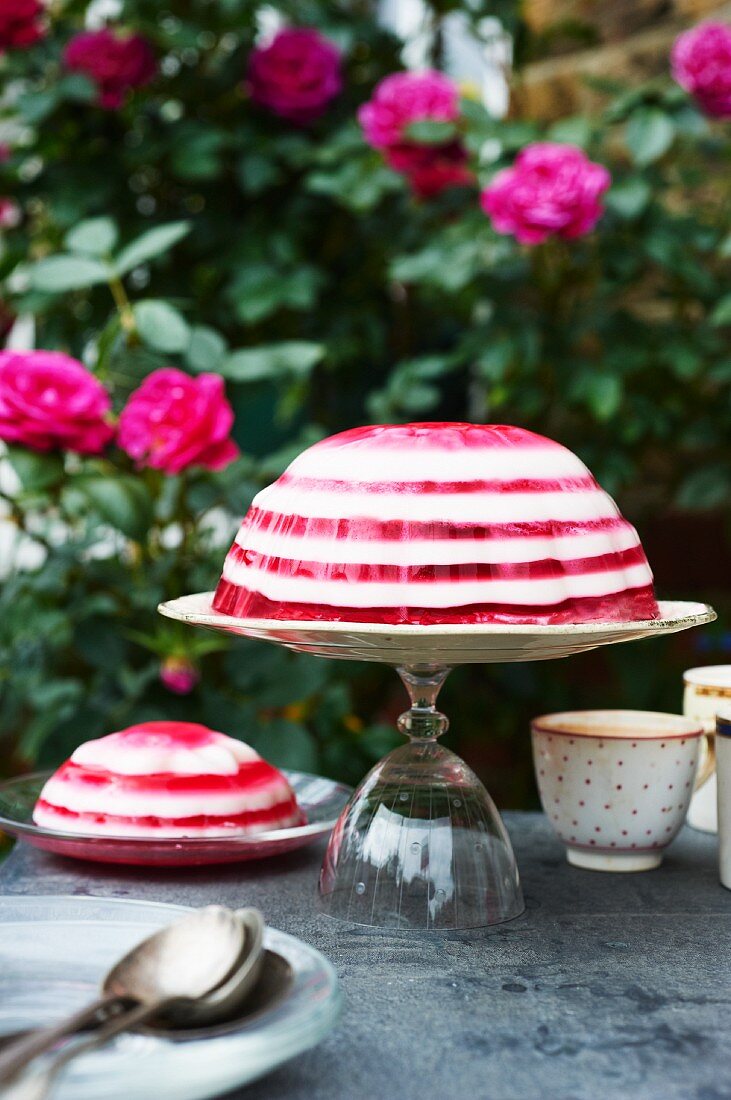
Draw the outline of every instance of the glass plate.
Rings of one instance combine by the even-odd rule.
[[[246,836],[223,835],[219,837],[193,838],[119,838],[67,833],[37,826],[32,822],[32,812],[43,785],[51,773],[35,773],[0,783],[0,830],[22,838],[34,846],[60,855],[102,862],[152,866],[199,865],[234,862],[268,857],[299,848],[330,832],[352,792],[351,788],[328,779],[301,772],[284,771],[307,818],[305,825],[268,831]]]
[[[267,927],[264,945],[290,974],[283,994],[242,1023],[176,1040],[148,1030],[124,1034],[100,1050],[78,1057],[62,1075],[54,1091],[54,1100],[190,1100],[211,1097],[255,1080],[289,1059],[316,1045],[333,1026],[339,1013],[340,997],[334,968],[318,951],[292,936]],[[188,911],[185,907],[115,899],[0,896],[0,1037],[49,1023],[81,1007],[95,996],[101,979],[115,960],[146,936]]]

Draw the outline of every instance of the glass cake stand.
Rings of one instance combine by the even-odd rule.
[[[237,618],[212,611],[212,592],[190,595],[159,605],[161,614],[186,623],[277,643],[295,651],[336,659],[380,662],[396,667],[412,702],[397,724],[409,741],[383,758],[357,787],[333,829],[320,873],[320,909],[332,917],[374,927],[428,930],[477,928],[500,923],[520,915],[524,905],[514,853],[500,815],[481,781],[462,760],[437,742],[448,727],[448,719],[436,709],[437,695],[451,668],[461,664],[548,660],[584,652],[604,645],[673,633],[714,620],[715,612],[704,603],[661,602],[659,620],[553,626],[505,625],[390,626],[336,622],[295,622]]]

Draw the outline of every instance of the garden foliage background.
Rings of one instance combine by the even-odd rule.
[[[391,723],[405,702],[393,672],[288,655],[272,647],[175,629],[154,614],[158,600],[214,586],[235,525],[254,494],[304,446],[325,434],[367,421],[462,419],[523,424],[575,448],[644,534],[664,515],[727,509],[731,495],[729,124],[711,118],[667,75],[641,87],[601,86],[605,108],[594,117],[569,117],[547,126],[522,117],[491,118],[470,88],[464,88],[458,118],[410,132],[421,144],[454,147],[471,182],[421,196],[365,139],[356,114],[381,79],[402,68],[400,40],[377,23],[369,0],[299,0],[271,5],[285,22],[317,29],[341,51],[342,85],[315,119],[292,121],[253,98],[245,75],[261,29],[256,5],[245,0],[181,0],[168,10],[156,0],[124,0],[113,23],[146,38],[155,54],[155,74],[112,109],[99,107],[95,82],[63,61],[66,44],[83,30],[90,5],[71,0],[50,5],[39,40],[2,57],[3,112],[13,137],[0,168],[0,191],[18,205],[5,220],[0,261],[4,318],[34,318],[36,347],[61,350],[85,362],[111,393],[116,414],[148,373],[165,366],[221,375],[234,410],[240,457],[217,472],[193,465],[174,475],[135,462],[118,448],[88,457],[12,444],[3,496],[17,531],[0,598],[0,733],[4,771],[58,760],[80,741],[146,718],[179,717],[199,720],[248,740],[275,762],[354,780],[397,739]],[[525,723],[530,714],[565,706],[612,705],[677,708],[682,664],[723,660],[724,634],[709,632],[700,659],[687,642],[652,643],[570,662],[455,672],[443,694],[454,743],[490,781],[504,805],[533,799]],[[530,246],[497,232],[479,202],[479,191],[530,142],[545,139],[577,145],[612,174],[595,231]],[[458,7],[477,29],[483,15],[498,15],[517,37],[516,67],[531,50],[516,4],[433,2],[433,65],[440,67],[440,19]],[[663,596],[726,596],[679,589]]]

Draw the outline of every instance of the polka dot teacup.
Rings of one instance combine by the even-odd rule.
[[[531,724],[535,770],[542,805],[554,829],[567,848],[568,861],[577,867],[607,871],[639,871],[655,868],[661,863],[663,851],[683,825],[694,787],[703,730],[699,722],[677,715],[629,710],[600,710],[569,712],[538,717]]]

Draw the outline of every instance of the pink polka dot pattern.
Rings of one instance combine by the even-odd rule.
[[[559,837],[570,849],[579,853],[585,849],[593,851],[592,859],[598,859],[601,852],[612,853],[612,860],[620,859],[622,852],[633,853],[631,859],[639,860],[642,852],[657,853],[671,841],[683,823],[692,792],[697,760],[697,737],[684,732],[682,738],[668,729],[662,741],[645,735],[636,739],[562,735],[555,728],[549,733],[533,729],[533,744],[536,773],[542,805],[551,807],[550,818]]]

